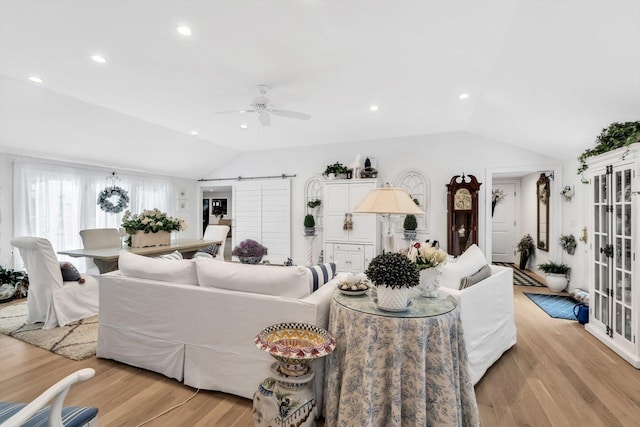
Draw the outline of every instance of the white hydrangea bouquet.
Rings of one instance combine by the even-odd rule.
[[[133,214],[128,210],[123,214],[122,221],[122,226],[128,234],[134,234],[138,231],[143,231],[146,233],[154,233],[160,231],[181,231],[187,229],[187,222],[181,218],[175,217],[171,217],[157,209],[145,210],[139,214]]]
[[[438,277],[441,273],[439,267],[445,263],[447,258],[447,253],[438,247],[434,247],[427,243],[416,242],[412,242],[408,250],[406,255],[411,261],[415,263],[420,273],[420,281],[419,288],[422,294],[427,297],[436,297],[439,286],[439,282]]]

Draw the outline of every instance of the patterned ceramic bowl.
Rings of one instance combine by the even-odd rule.
[[[316,326],[302,323],[282,323],[266,328],[256,335],[254,342],[259,349],[267,352],[281,363],[283,372],[292,376],[297,376],[305,374],[308,368],[306,362],[329,354],[335,349],[336,343],[335,339],[325,330]]]

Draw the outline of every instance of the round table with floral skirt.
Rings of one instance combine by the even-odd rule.
[[[431,425],[436,426],[480,426],[480,421],[473,385],[470,378],[459,308],[451,297],[424,298],[417,289],[412,290],[412,304],[406,312],[384,312],[376,307],[374,289],[360,296],[347,296],[336,290],[331,301],[328,331],[336,340],[336,348],[326,359],[325,389],[324,387],[326,427],[348,425],[403,426]]]

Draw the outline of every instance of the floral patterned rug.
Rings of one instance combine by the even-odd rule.
[[[81,360],[91,357],[96,354],[98,327],[98,315],[71,324],[66,326],[43,330],[42,323],[25,324],[27,313],[27,302],[22,302],[0,309],[0,333],[7,335],[44,349],[73,360]]]

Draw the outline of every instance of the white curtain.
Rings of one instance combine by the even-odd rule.
[[[63,166],[24,162],[15,162],[14,167],[14,236],[38,236],[50,240],[55,251],[79,248],[83,245],[78,231],[88,228],[119,228],[123,211],[117,214],[104,212],[97,204],[98,194],[106,187],[112,185],[112,181],[107,178],[108,172]],[[157,208],[164,212],[173,213],[173,205],[170,201],[172,192],[172,182],[167,179],[121,174],[115,184],[129,192],[130,201],[128,209],[135,214],[145,209]],[[83,272],[85,268],[83,257],[72,259],[60,256],[60,260],[69,260]]]

